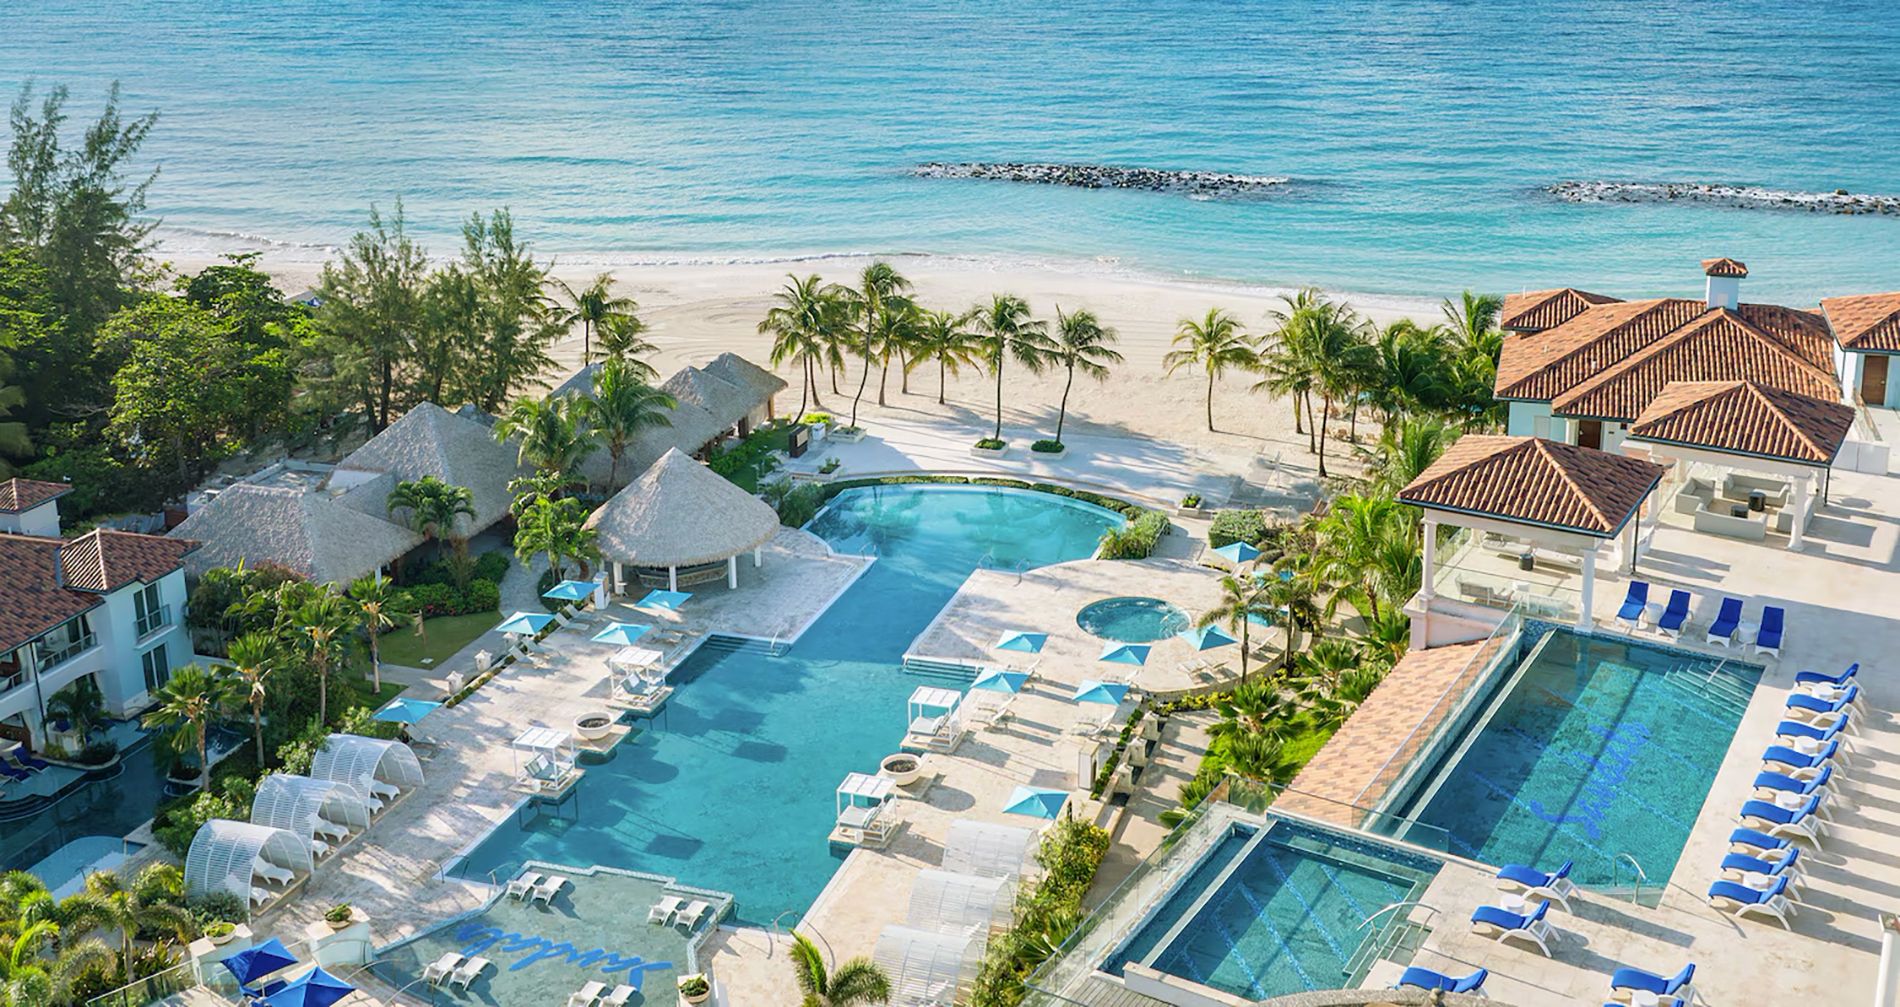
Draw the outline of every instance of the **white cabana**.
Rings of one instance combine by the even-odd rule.
[[[895,816],[886,813],[895,783],[888,777],[853,772],[848,775],[836,790],[836,827],[846,838],[864,845],[880,845],[889,839],[896,826]]]
[[[285,829],[226,819],[213,819],[203,824],[194,837],[186,857],[184,876],[187,896],[194,897],[215,892],[224,892],[235,896],[249,906],[273,894],[258,886],[260,863],[295,876],[307,876],[313,867],[308,841]]]
[[[252,804],[251,823],[290,831],[314,843],[338,841],[369,827],[370,807],[366,796],[346,782],[275,773],[266,776],[259,786]]]
[[[510,746],[516,753],[517,786],[537,792],[561,792],[577,778],[576,753],[572,737],[566,732],[550,728],[531,728],[515,739]]]
[[[308,775],[314,779],[335,781],[349,785],[367,798],[372,809],[379,809],[385,801],[421,784],[424,780],[419,761],[411,749],[399,741],[348,734],[331,734],[315,755]]]
[[[1009,925],[1013,903],[1013,882],[1005,877],[987,877],[927,868],[917,874],[912,889],[907,920],[910,926],[921,929],[953,933],[969,933],[973,927],[980,933]]]
[[[953,934],[930,931],[908,926],[892,925],[881,931],[872,960],[889,976],[891,984],[890,1004],[920,1007],[927,1005],[949,1005],[957,1001],[974,979],[987,939],[972,932]]]
[[[956,690],[922,685],[914,690],[907,702],[906,719],[907,729],[904,743],[907,747],[946,752],[953,751],[967,731],[959,708],[964,695]]]
[[[1028,829],[994,823],[964,819],[952,822],[946,834],[941,868],[948,872],[989,877],[1015,877],[1020,875],[1036,843],[1036,833]]]

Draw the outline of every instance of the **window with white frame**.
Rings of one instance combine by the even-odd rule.
[[[141,659],[144,681],[147,692],[154,692],[161,687],[169,680],[171,668],[165,644],[161,643],[143,654]]]

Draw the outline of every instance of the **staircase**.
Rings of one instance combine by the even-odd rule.
[[[789,651],[790,645],[776,639],[770,640],[721,634],[713,634],[706,639],[699,649],[715,653],[760,653],[770,657],[780,657]]]
[[[950,688],[965,688],[977,678],[978,668],[969,665],[910,657],[903,661],[904,672]]]

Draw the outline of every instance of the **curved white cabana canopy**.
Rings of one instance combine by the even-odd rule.
[[[347,734],[331,734],[313,758],[309,774],[311,778],[347,784],[363,795],[374,797],[379,789],[387,790],[391,786],[405,790],[421,785],[424,779],[418,759],[408,746],[398,741]]]
[[[1028,829],[993,823],[959,819],[951,824],[946,836],[941,868],[948,872],[988,877],[1014,877],[1019,875],[1036,842],[1036,834]]]
[[[188,897],[226,891],[250,906],[256,879],[255,863],[259,858],[284,870],[308,874],[313,867],[308,839],[285,829],[226,819],[213,819],[205,823],[196,833],[186,856],[184,878]]]
[[[318,838],[320,827],[326,822],[358,830],[368,827],[370,819],[370,807],[363,794],[348,783],[286,774],[270,774],[260,783],[253,802],[251,823],[287,830],[310,839]]]
[[[943,932],[968,933],[974,927],[980,932],[1008,925],[1013,904],[1013,882],[1005,877],[984,877],[927,868],[919,872],[912,889],[907,920],[912,927]]]
[[[910,1007],[953,1004],[974,979],[987,940],[971,933],[949,934],[924,930],[909,926],[891,925],[881,932],[872,958],[891,979],[890,1003]]]

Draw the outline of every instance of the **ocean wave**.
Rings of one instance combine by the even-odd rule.
[[[1177,170],[1086,164],[999,162],[930,162],[913,167],[912,174],[920,177],[995,180],[1096,189],[1124,189],[1144,191],[1185,193],[1192,197],[1251,195],[1276,190],[1291,183],[1288,177],[1194,170]]]
[[[1857,194],[1840,188],[1831,192],[1809,192],[1717,183],[1650,183],[1591,181],[1566,181],[1544,186],[1544,192],[1564,202],[1579,203],[1607,202],[1642,203],[1686,202],[1742,209],[1776,210],[1853,215],[1900,215],[1900,196]]]

